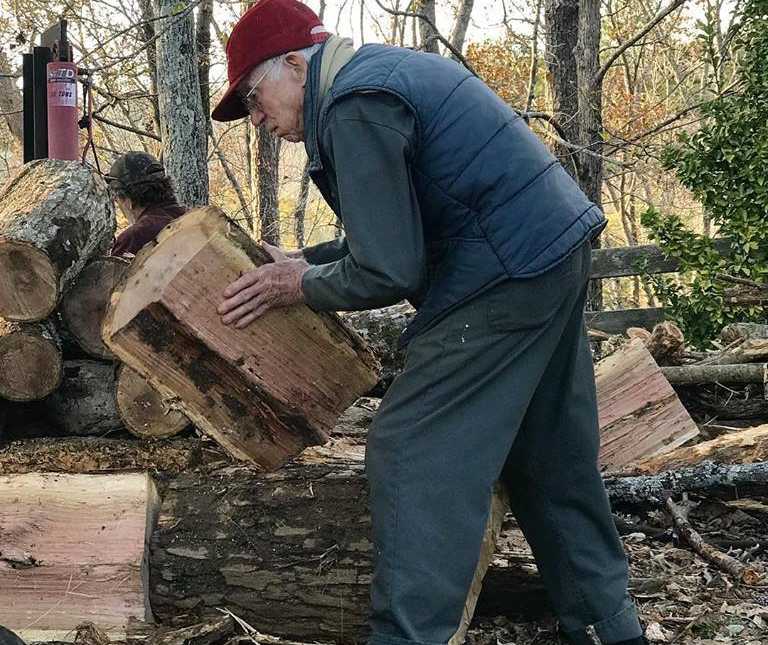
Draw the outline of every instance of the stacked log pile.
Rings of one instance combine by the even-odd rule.
[[[101,181],[74,163],[34,162],[9,184],[0,198],[0,430],[17,440],[0,444],[0,518],[12,518],[0,526],[0,607],[12,609],[0,620],[30,640],[74,637],[82,620],[90,620],[114,640],[153,644],[236,642],[237,633],[270,644],[261,631],[292,640],[355,643],[365,639],[369,587],[374,559],[364,466],[365,437],[379,398],[357,399],[364,392],[381,396],[405,364],[396,340],[412,314],[407,306],[337,318],[299,308],[270,314],[252,330],[222,329],[213,306],[231,278],[267,260],[258,247],[216,209],[196,210],[162,233],[156,246],[141,253],[131,265],[101,257],[114,227],[114,214]],[[762,571],[751,562],[742,567],[711,549],[669,498],[685,495],[730,499],[768,495],[768,428],[748,421],[768,422],[768,406],[756,406],[751,417],[713,415],[698,393],[711,377],[733,390],[749,388],[751,399],[765,400],[764,362],[768,362],[768,330],[738,325],[724,330],[719,351],[691,352],[676,326],[666,322],[650,332],[632,331],[618,349],[596,365],[606,487],[616,512],[669,511],[669,526],[740,584],[761,581]],[[451,643],[458,645],[473,615],[522,614],[541,611],[541,586],[531,554],[497,492],[462,625]],[[369,351],[347,324],[368,342],[385,369],[377,384]],[[616,516],[619,532],[638,534],[637,520]],[[24,220],[33,215],[49,222],[46,235]],[[178,435],[191,417],[199,432]]]

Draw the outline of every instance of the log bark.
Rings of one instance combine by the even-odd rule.
[[[746,338],[728,346],[722,350],[698,362],[697,365],[732,365],[757,362],[764,363],[768,360],[768,339],[764,338]]]
[[[156,389],[140,374],[126,365],[122,365],[119,369],[116,381],[116,397],[117,411],[126,428],[138,438],[153,439],[165,438],[179,434],[191,423],[184,413],[170,406]]]
[[[61,381],[62,371],[61,343],[55,327],[50,321],[38,322],[13,322],[0,319],[0,397],[13,401],[30,401],[44,398],[56,389]]]
[[[703,494],[731,499],[746,497],[754,495],[761,496],[768,493],[768,462],[729,465],[705,462],[696,466],[654,475],[631,477],[613,477],[605,479],[606,489],[612,504],[616,508],[643,505],[661,507],[670,495],[686,492]]]
[[[129,619],[149,620],[151,616],[147,599],[145,541],[152,532],[157,503],[155,487],[147,474],[89,475],[35,474],[0,476],[0,514],[3,518],[3,531],[0,535],[0,597],[4,624],[24,638],[26,628],[53,634],[69,632],[84,620],[90,620],[112,635],[124,634]]]
[[[681,445],[699,433],[698,428],[689,415],[641,340],[635,338],[595,366],[595,376],[598,399],[598,412],[601,437],[600,462],[603,468],[615,470],[633,462],[641,457],[671,450]]]
[[[724,327],[720,334],[720,339],[729,344],[737,340],[756,339],[768,339],[768,325],[756,323],[733,323]]]
[[[105,312],[113,290],[122,278],[130,263],[124,259],[113,257],[96,258],[84,268],[73,286],[65,295],[59,310],[61,319],[68,331],[78,344],[88,355],[105,360],[113,360],[114,356],[102,339],[101,332]]]
[[[311,448],[278,471],[261,476],[246,468],[230,468],[207,476],[183,475],[170,482],[163,499],[159,522],[151,543],[151,604],[156,617],[165,622],[183,611],[194,621],[216,613],[216,607],[224,606],[258,630],[286,638],[353,643],[362,641],[366,632],[373,558],[364,468],[364,448],[340,440],[322,448]],[[498,501],[488,527],[483,552],[468,601],[462,628],[469,623],[485,569],[503,517],[503,501]]]
[[[14,321],[38,321],[50,316],[61,296],[74,282],[79,273],[91,257],[106,250],[112,240],[115,229],[115,212],[105,184],[96,173],[76,162],[52,160],[38,160],[25,165],[6,185],[0,193],[0,316]]]
[[[63,365],[63,379],[60,387],[45,400],[44,404],[47,414],[53,422],[64,429],[68,434],[84,436],[93,435],[102,435],[123,429],[123,422],[117,410],[115,392],[116,385],[115,368],[111,363],[77,360],[79,361],[65,361]]]
[[[266,252],[220,211],[211,207],[190,212],[160,233],[157,246],[143,250],[132,263],[123,285],[115,294],[105,322],[105,341],[119,358],[146,378],[165,398],[173,399],[190,420],[238,459],[244,459],[265,470],[278,467],[309,445],[323,444],[341,412],[376,383],[376,361],[362,341],[335,316],[315,313],[303,305],[273,310],[244,329],[223,325],[216,309],[225,287],[243,273],[270,260]]]
[[[197,470],[202,472],[221,467],[229,463],[227,456],[214,444],[196,439],[184,439],[145,441],[91,437],[66,437],[62,438],[40,438],[14,441],[0,448],[0,474],[16,474],[40,472],[52,472],[76,474],[138,470],[150,471],[170,476]]]
[[[766,363],[759,364],[715,365],[695,365],[668,367],[662,368],[664,375],[670,383],[677,385],[688,385],[714,383],[766,383]]]

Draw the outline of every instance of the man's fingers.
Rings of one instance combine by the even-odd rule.
[[[216,311],[221,315],[226,314],[246,302],[258,296],[261,292],[263,288],[263,285],[257,283],[238,292],[234,295],[222,301]]]
[[[272,245],[267,242],[263,241],[261,243],[262,247],[266,250],[275,262],[284,260],[288,257],[284,251],[278,247]]]
[[[238,279],[228,285],[223,292],[223,297],[228,298],[236,294],[242,290],[258,282],[261,277],[261,272],[257,269],[245,273]]]
[[[263,302],[263,297],[260,295],[246,301],[230,311],[222,317],[222,322],[227,325],[235,323],[241,319],[241,318],[257,309]]]

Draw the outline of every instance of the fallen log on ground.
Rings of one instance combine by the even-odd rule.
[[[613,507],[649,506],[663,506],[670,494],[680,494],[684,492],[703,494],[729,499],[756,495],[760,496],[768,494],[768,461],[751,464],[717,464],[713,462],[705,462],[692,467],[657,474],[631,477],[609,477],[604,480]]]
[[[138,438],[153,439],[165,438],[178,434],[188,427],[190,422],[184,413],[175,408],[172,403],[168,401],[140,374],[126,365],[121,365],[116,376],[116,399],[117,413],[127,429]]]
[[[723,464],[746,463],[753,463],[768,461],[768,424],[722,435],[714,439],[691,446],[682,447],[670,452],[646,458],[630,466],[632,472],[638,474],[655,474],[692,466],[707,461]]]
[[[334,315],[318,314],[303,305],[272,310],[242,330],[223,324],[216,310],[225,288],[241,274],[271,260],[267,253],[219,210],[210,206],[188,213],[163,230],[153,248],[146,247],[133,261],[123,284],[115,292],[104,323],[104,338],[113,353],[144,377],[166,398],[177,400],[179,407],[195,425],[224,446],[234,458],[247,460],[263,470],[275,469],[309,445],[325,443],[340,413],[376,383],[376,361],[363,342]]]
[[[695,365],[732,365],[758,362],[765,363],[768,358],[768,339],[760,338],[748,338],[743,340],[739,340],[720,351],[701,360]]]
[[[713,365],[694,365],[667,367],[662,368],[663,374],[672,385],[687,385],[717,383],[765,383],[768,364],[764,363],[759,364]]]
[[[727,325],[721,330],[720,337],[723,342],[730,344],[737,340],[756,339],[768,339],[768,325],[757,323],[732,323]]]
[[[615,470],[634,462],[640,457],[674,449],[699,433],[698,428],[685,409],[667,380],[640,339],[633,339],[595,366],[595,377],[597,390],[599,423],[601,436],[600,463],[604,469]]]
[[[130,263],[124,259],[114,257],[102,257],[89,262],[79,275],[72,288],[68,290],[62,300],[59,310],[62,323],[81,348],[89,355],[101,359],[112,360],[114,356],[102,339],[101,330],[107,306],[114,288],[122,278]]]
[[[3,518],[3,530],[0,534],[0,604],[3,624],[27,640],[27,629],[36,633],[34,640],[50,640],[60,638],[84,620],[90,620],[118,639],[124,636],[129,619],[147,620],[151,618],[146,586],[145,542],[152,530],[157,504],[154,485],[147,474],[83,475],[26,474],[0,477],[0,514]],[[40,638],[40,631],[48,633],[45,638]]]
[[[70,435],[102,435],[123,429],[123,423],[117,410],[115,392],[115,368],[113,364],[94,361],[80,361],[64,361],[62,384],[43,403],[47,415]]]
[[[156,617],[163,621],[183,612],[193,620],[214,614],[217,607],[225,606],[260,631],[287,638],[327,640],[343,643],[359,642],[365,636],[373,558],[362,447],[339,441],[328,446],[309,449],[277,472],[259,475],[245,468],[229,468],[204,477],[196,474],[182,475],[169,483],[151,546],[151,605]],[[496,530],[489,526],[486,539],[491,540]],[[475,584],[468,600],[479,591]],[[502,523],[498,514],[492,522]],[[468,603],[467,616],[474,606]],[[479,564],[487,565],[487,557]]]
[[[0,397],[13,401],[30,401],[44,398],[57,388],[61,380],[62,372],[62,362],[61,341],[54,325],[49,321],[28,323],[24,322],[16,322],[0,319]]]
[[[90,258],[105,251],[113,237],[115,229],[115,213],[106,185],[99,175],[77,162],[43,159],[26,164],[8,181],[0,194],[0,316],[14,321],[40,321],[51,314],[65,291],[73,284],[77,276]]]

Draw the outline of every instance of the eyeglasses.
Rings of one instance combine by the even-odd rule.
[[[249,113],[252,109],[261,110],[258,101],[255,97],[251,99],[254,92],[258,87],[262,81],[266,78],[267,74],[271,71],[271,67],[268,66],[266,70],[261,75],[248,92],[248,93],[240,97],[245,108]]]

